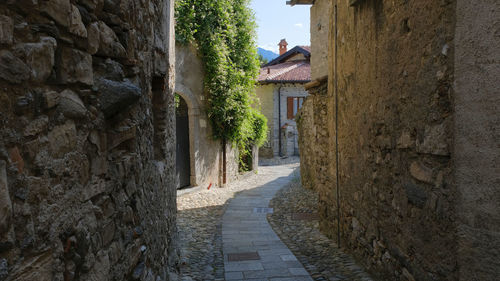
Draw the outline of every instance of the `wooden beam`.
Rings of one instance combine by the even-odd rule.
[[[306,91],[312,88],[316,87],[320,85],[328,80],[328,76],[323,76],[319,78],[304,85]]]
[[[349,4],[351,5],[349,6],[355,6],[360,4],[364,1],[362,0],[350,0]]]
[[[291,1],[286,1],[286,4],[289,5],[293,6],[296,5],[310,5],[314,4],[315,0],[289,0]]]

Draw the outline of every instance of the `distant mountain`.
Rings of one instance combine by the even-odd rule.
[[[263,56],[263,58],[268,59],[266,60],[270,61],[274,59],[279,56],[279,55],[271,51],[263,49],[259,47],[258,50],[258,54]]]

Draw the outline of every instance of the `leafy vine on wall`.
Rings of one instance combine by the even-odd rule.
[[[240,152],[248,153],[247,149],[249,145],[262,145],[266,139],[267,125],[267,119],[257,110],[251,107],[255,97],[255,83],[260,68],[255,41],[255,36],[256,25],[253,12],[249,7],[249,0],[176,0],[176,40],[183,44],[192,43],[196,45],[204,63],[205,77],[204,85],[208,98],[207,114],[212,124],[214,138],[219,139],[237,144]]]

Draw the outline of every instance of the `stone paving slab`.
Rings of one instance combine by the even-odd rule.
[[[228,204],[222,219],[222,237],[225,277],[230,280],[312,280],[308,273],[293,254],[272,229],[267,220],[266,215],[275,211],[267,206],[278,190],[290,182],[293,177],[291,170],[285,167],[275,166],[273,172],[275,178],[269,178],[269,181],[248,191],[243,191],[237,194]],[[232,254],[243,253],[246,252],[257,252],[260,258],[259,260],[245,261],[228,261],[227,255]]]
[[[241,241],[235,241],[237,247],[222,247],[222,235],[235,234],[242,235],[249,234],[271,234],[272,230],[266,220],[266,214],[261,214],[257,217],[250,219],[246,218],[226,225],[234,227],[243,223],[247,227],[235,230],[222,231],[222,217],[225,212],[229,200],[237,200],[241,206],[236,206],[231,213],[236,214],[246,213],[251,205],[249,200],[262,197],[270,200],[273,196],[268,193],[263,194],[255,188],[267,183],[272,182],[281,186],[285,184],[289,179],[277,179],[277,177],[286,176],[299,167],[298,159],[288,158],[283,161],[277,160],[274,164],[280,164],[284,175],[275,175],[275,166],[259,167],[259,174],[247,174],[237,181],[229,183],[225,188],[214,187],[209,190],[201,188],[193,189],[188,192],[179,192],[177,199],[178,212],[177,217],[177,223],[179,231],[181,260],[180,269],[180,279],[184,281],[199,280],[240,280],[244,278],[243,271],[224,272],[224,263],[228,258],[223,256],[222,252],[245,252],[275,249],[274,241],[269,239],[265,240],[252,241],[248,243]],[[237,193],[245,190],[245,198],[234,198]],[[262,270],[270,269],[264,261]],[[255,228],[264,229],[258,233],[254,233]],[[268,205],[259,206],[254,207],[268,207]],[[227,273],[232,278],[228,279]]]

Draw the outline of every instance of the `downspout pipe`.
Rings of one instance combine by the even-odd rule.
[[[338,247],[341,248],[340,223],[340,191],[339,186],[340,188],[339,179],[339,156],[338,133],[338,76],[337,72],[338,68],[337,69],[338,53],[338,42],[337,31],[338,16],[337,3],[335,3],[334,8],[334,19],[335,23],[334,32],[334,42],[335,40],[334,53],[335,58],[334,67],[334,88],[335,94],[334,92],[335,98],[334,96],[335,102],[335,139],[336,161],[336,188],[337,218],[337,235]]]
[[[279,156],[282,157],[282,149],[281,130],[281,91],[282,85],[281,83],[278,89],[278,108],[279,106],[278,113],[278,133],[279,147],[278,152],[279,150]]]

